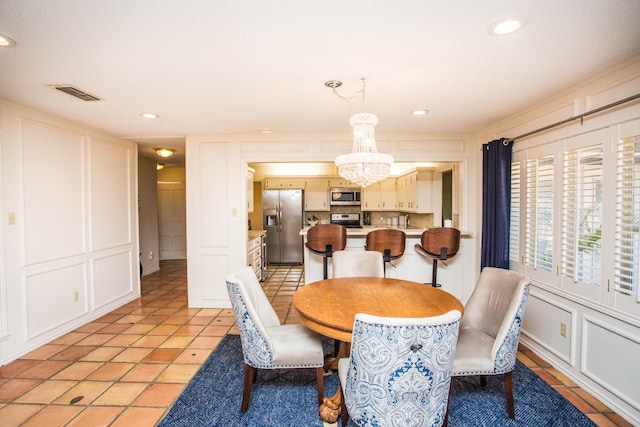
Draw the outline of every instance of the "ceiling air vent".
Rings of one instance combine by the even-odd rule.
[[[97,101],[102,100],[97,97],[70,85],[52,85],[53,88],[68,94],[85,101]]]

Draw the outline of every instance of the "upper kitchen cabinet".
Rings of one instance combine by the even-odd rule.
[[[431,168],[419,168],[414,171],[408,173],[397,178],[396,184],[397,210],[404,212],[419,213],[434,213],[434,170]]]
[[[265,189],[305,189],[305,178],[265,178]]]
[[[330,178],[329,182],[329,186],[332,188],[345,188],[360,187],[360,185],[354,183],[343,178]]]
[[[247,203],[247,212],[251,214],[254,210],[254,198],[253,181],[255,170],[249,167],[247,171],[246,178]]]
[[[375,183],[363,188],[362,195],[362,211],[396,211],[396,179],[392,178],[389,178],[382,181]]]
[[[305,211],[330,211],[329,197],[330,179],[306,179],[305,196]]]

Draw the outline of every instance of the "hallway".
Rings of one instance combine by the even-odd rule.
[[[22,426],[154,426],[162,417],[225,334],[236,332],[232,310],[187,308],[186,260],[161,261],[161,270],[142,278],[142,297],[39,348],[0,369],[0,423],[3,427]],[[608,408],[527,349],[521,349],[517,357],[561,393],[599,426],[631,426]],[[291,296],[304,280],[302,266],[272,266],[263,287],[283,323],[298,323],[297,316],[291,305]]]

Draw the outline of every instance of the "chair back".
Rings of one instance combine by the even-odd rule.
[[[461,234],[458,229],[445,227],[447,228],[432,228],[423,232],[421,238],[421,246],[428,255],[444,260],[453,257],[459,251]],[[442,251],[444,247],[447,251]]]
[[[385,250],[389,250],[389,258],[384,260],[387,261],[401,257],[404,253],[405,250],[406,236],[405,232],[395,229],[382,229],[369,232],[366,237],[365,249],[368,251],[377,251],[381,253],[385,256]]]
[[[333,278],[352,277],[384,277],[384,271],[383,258],[381,253],[376,251],[365,251],[357,250],[349,251],[344,250],[333,253]]]
[[[525,304],[529,293],[530,279],[514,271],[490,267],[485,267],[482,271],[479,279],[465,307],[464,315],[461,324],[461,328],[470,328],[482,331],[494,339],[491,355],[495,363],[496,373],[510,372],[515,367],[517,348],[522,322]]]
[[[350,361],[343,384],[344,400],[349,415],[358,426],[375,425],[388,426],[396,425],[429,426],[441,426],[446,418],[452,367],[458,335],[461,312],[454,310],[443,315],[426,318],[386,318],[360,313],[355,316]]]
[[[338,224],[318,224],[308,229],[307,234],[307,247],[312,251],[318,254],[325,254],[326,252],[327,245],[331,245],[333,252],[344,249],[346,246],[346,227]],[[326,255],[331,257],[331,254]]]
[[[239,329],[245,363],[256,368],[268,368],[272,365],[273,347],[267,329],[274,326],[280,326],[280,320],[263,291],[257,279],[253,270],[250,266],[246,266],[233,273],[229,274],[226,279],[227,288],[237,325]]]

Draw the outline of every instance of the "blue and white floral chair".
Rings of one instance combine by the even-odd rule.
[[[461,315],[459,311],[453,310],[443,315],[425,318],[388,318],[359,313],[355,317],[350,358],[340,359],[338,367],[341,386],[343,391],[342,416],[342,426],[346,425],[348,415],[360,427],[378,426],[384,427],[399,426],[440,426],[446,423],[451,373],[456,346]]]
[[[482,385],[486,384],[486,375],[504,375],[506,403],[509,417],[515,419],[515,412],[513,394],[513,373],[516,363],[517,350],[525,305],[529,292],[530,280],[517,272],[497,268],[485,267],[481,273],[479,280],[466,305],[461,322],[457,348],[453,368],[452,376],[480,376]]]
[[[227,288],[241,339],[244,362],[244,387],[241,408],[242,414],[248,410],[252,385],[256,379],[258,369],[314,368],[316,373],[318,404],[323,402],[323,371],[324,359],[321,336],[302,325],[281,325],[278,317],[263,291],[252,268],[247,266],[227,276]]]

